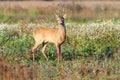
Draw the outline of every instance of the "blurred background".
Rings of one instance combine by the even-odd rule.
[[[1,0],[0,3],[0,23],[15,23],[20,21],[33,22],[40,22],[42,20],[48,20],[48,19],[54,20],[53,17],[55,13],[61,13],[59,12],[63,11],[69,15],[71,20],[72,20],[76,22],[85,22],[93,20],[110,19],[120,19],[120,1],[118,0],[26,0]]]

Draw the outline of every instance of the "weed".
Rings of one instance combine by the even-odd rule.
[[[55,47],[52,43],[47,48],[46,53],[50,61],[46,61],[40,53],[41,53],[39,49],[35,52],[36,56],[35,62],[32,62],[32,56],[31,47],[33,46],[34,42],[32,34],[33,30],[47,24],[37,24],[20,22],[19,24],[11,25],[5,25],[1,24],[0,43],[0,79],[5,80],[17,80],[15,79],[24,80],[35,79],[39,80],[42,79],[46,80],[50,79],[59,80],[64,79],[71,80],[69,79],[77,80],[81,80],[86,79],[84,80],[103,79],[101,80],[118,79],[119,75],[120,69],[119,70],[120,64],[119,62],[120,58],[119,51],[120,35],[119,20],[116,24],[114,20],[109,20],[111,21],[103,21],[91,23],[86,23],[81,24],[75,23],[68,23],[66,24],[67,30],[67,38],[65,44],[62,46],[63,62],[62,64],[58,64],[56,60]],[[54,27],[56,25],[54,24],[49,24]]]

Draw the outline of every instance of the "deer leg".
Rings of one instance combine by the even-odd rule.
[[[35,44],[32,49],[32,50],[33,62],[34,60],[34,52],[37,47],[42,43],[40,41],[39,43],[35,43]]]
[[[61,44],[59,47],[59,54],[60,60],[62,60],[62,56],[61,49]]]
[[[63,60],[62,59],[61,49],[61,45],[56,45],[57,54],[58,60],[59,61]]]
[[[46,57],[45,51],[47,43],[44,43],[43,41],[43,46],[41,50],[41,51],[43,55],[46,59],[47,60],[48,60],[47,55]]]

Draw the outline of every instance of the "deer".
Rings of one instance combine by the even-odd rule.
[[[33,62],[34,60],[34,52],[39,45],[42,45],[42,47],[41,51],[43,55],[46,59],[47,60],[48,60],[47,55],[46,57],[45,50],[48,42],[49,43],[53,43],[55,45],[56,49],[57,57],[58,61],[61,61],[62,60],[61,45],[65,42],[66,36],[66,29],[64,21],[65,17],[66,19],[66,14],[62,15],[64,16],[56,15],[55,16],[58,22],[58,28],[52,28],[44,27],[36,29],[33,33],[33,37],[35,42],[34,47],[33,45],[32,50]]]

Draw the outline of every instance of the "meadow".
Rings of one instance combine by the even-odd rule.
[[[120,73],[120,61],[119,63],[120,57],[119,47],[120,39],[120,30],[119,25],[120,27],[120,22],[118,19],[117,21],[113,20],[109,20],[105,21],[100,21],[77,24],[79,23],[71,23],[70,21],[66,21],[67,34],[67,38],[65,43],[62,47],[63,63],[58,65],[55,53],[55,48],[53,44],[49,44],[47,47],[46,53],[50,61],[46,61],[42,55],[40,54],[40,50],[41,46],[37,49],[36,53],[35,62],[32,61],[32,55],[31,48],[33,47],[34,43],[32,32],[36,29],[43,26],[51,26],[51,28],[57,27],[55,23],[51,24],[50,23],[44,24],[24,23],[23,22],[18,24],[2,24],[0,25],[1,29],[0,42],[0,62],[1,60],[0,67],[0,73],[1,71],[0,77],[2,80],[6,80],[10,79],[15,80],[18,78],[18,80],[23,80],[21,79],[30,80],[42,80],[40,79],[49,80],[60,80],[64,78],[68,80],[91,80],[95,79],[100,80],[119,79]]]
[[[33,35],[33,31],[41,27],[57,28],[57,24],[54,16],[52,12],[50,12],[50,16],[46,16],[47,14],[47,10],[40,12],[38,12],[42,10],[30,9],[26,10],[19,7],[14,8],[15,7],[7,7],[3,8],[0,8],[0,41],[0,80],[119,80],[120,78],[120,23],[119,14],[117,18],[111,18],[99,19],[99,18],[92,20],[94,19],[82,18],[83,19],[76,18],[68,12],[68,17],[65,21],[67,35],[65,43],[62,46],[62,52],[63,60],[61,64],[57,62],[55,46],[53,44],[49,43],[47,46],[46,52],[45,52],[49,60],[47,62],[46,60],[40,52],[41,46],[36,50],[35,55],[35,61],[32,61],[32,53],[31,48],[33,47],[34,43]],[[40,14],[43,16],[39,16],[41,15],[37,16],[35,15]],[[77,7],[78,10],[81,7]],[[49,10],[51,11],[51,9],[47,9]],[[19,14],[14,14],[17,13]],[[44,17],[45,19],[42,18]]]

